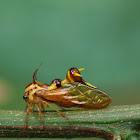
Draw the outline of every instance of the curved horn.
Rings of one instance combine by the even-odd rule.
[[[33,83],[36,83],[37,78],[36,77],[37,72],[41,64],[40,64],[35,71],[33,75]]]

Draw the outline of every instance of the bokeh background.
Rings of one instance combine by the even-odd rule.
[[[0,109],[9,110],[24,110],[25,106],[25,103],[22,97],[24,94],[24,90],[28,83],[32,82],[32,77],[33,73],[39,64],[42,63],[37,75],[38,81],[49,84],[54,78],[64,79],[68,69],[72,67],[85,68],[85,70],[81,72],[84,79],[90,83],[96,86],[100,89],[108,93],[112,98],[112,105],[137,104],[139,103],[140,95],[139,89],[140,83],[140,8],[140,1],[126,1],[120,0],[116,1],[80,0],[73,0],[69,1],[65,0],[20,0],[0,0],[0,81]]]

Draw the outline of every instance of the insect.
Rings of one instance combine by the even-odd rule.
[[[50,103],[54,103],[58,105],[60,108],[63,107],[68,107],[66,108],[72,107],[85,108],[90,109],[94,109],[103,108],[107,106],[111,103],[111,99],[107,94],[93,86],[87,82],[83,80],[82,76],[79,72],[85,69],[81,69],[73,68],[69,69],[64,80],[56,79],[53,80],[50,85],[39,83],[36,78],[37,72],[40,66],[38,66],[33,75],[33,82],[26,86],[25,93],[23,97],[27,105],[26,106],[25,126],[27,129],[28,112],[34,110],[35,104],[39,105],[38,106],[37,108],[42,126],[43,129],[43,121],[41,113],[42,108],[44,111],[44,106],[46,107],[50,107],[57,111],[57,112],[68,120],[72,124],[74,123],[63,113],[51,105]],[[78,84],[73,84],[74,82],[78,82]]]

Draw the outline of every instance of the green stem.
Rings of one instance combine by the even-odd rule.
[[[140,105],[131,105],[127,106],[115,106],[102,109],[92,110],[80,110],[82,109],[63,111],[63,112],[73,123],[73,125],[70,124],[68,120],[59,115],[57,112],[53,111],[42,112],[42,115],[44,123],[44,129],[42,129],[39,117],[38,112],[34,112],[29,114],[28,121],[28,125],[27,129],[24,129],[25,119],[25,112],[23,111],[10,111],[0,110],[0,137],[37,137],[41,138],[45,137],[50,138],[65,138],[88,137],[100,137],[106,139],[112,140],[129,139],[140,139]]]

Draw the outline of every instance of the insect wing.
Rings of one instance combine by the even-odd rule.
[[[66,99],[70,99],[69,100],[76,105],[73,106],[77,107],[88,108],[98,109],[96,108],[103,108],[107,106],[111,103],[111,99],[107,94],[100,90],[96,88],[96,89],[79,83],[75,88],[73,85],[73,89],[71,88],[68,95],[63,97]]]
[[[60,88],[53,90],[48,91],[46,90],[42,90],[37,92],[36,94],[43,100],[48,102],[57,104],[64,107],[75,107],[88,108],[95,109],[99,108],[103,108],[110,104],[111,102],[111,98],[105,93],[98,89],[95,89],[79,83],[78,85],[71,84],[67,84],[63,86]]]

